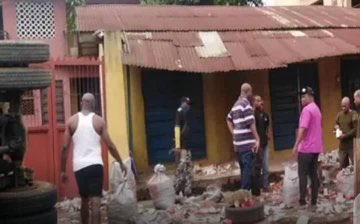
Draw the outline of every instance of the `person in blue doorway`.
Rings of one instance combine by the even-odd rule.
[[[177,109],[176,114],[175,126],[174,130],[175,134],[175,158],[177,165],[176,173],[175,178],[175,190],[177,194],[181,193],[186,196],[190,196],[192,191],[192,184],[193,176],[192,171],[191,152],[188,147],[189,140],[190,128],[188,120],[188,113],[190,109],[191,105],[191,101],[189,97],[182,97],[180,101],[181,103],[180,107]]]

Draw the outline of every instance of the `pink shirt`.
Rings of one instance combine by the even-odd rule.
[[[315,103],[311,103],[304,107],[301,113],[299,124],[299,128],[304,128],[305,130],[303,139],[300,143],[298,151],[304,153],[319,153],[323,152],[322,128],[322,118],[320,110]]]

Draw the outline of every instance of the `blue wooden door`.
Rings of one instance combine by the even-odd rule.
[[[291,65],[287,68],[272,70],[270,73],[270,84],[271,104],[272,114],[273,134],[275,150],[283,150],[292,148],[295,142],[296,132],[298,125],[299,115],[301,110],[300,95],[300,88],[308,86],[313,88],[315,95],[315,100],[319,106],[320,104],[319,100],[318,75],[317,63],[307,63],[305,64],[299,64]]]
[[[354,92],[358,89],[360,89],[360,59],[349,59],[345,60],[342,60],[341,66],[342,82],[342,95],[350,97],[351,99],[352,105],[353,103],[353,98]]]
[[[144,70],[142,74],[142,87],[144,99],[147,143],[148,153],[150,164],[155,164],[161,162],[169,162],[174,161],[174,156],[169,154],[169,150],[173,147],[174,131],[174,127],[176,111],[179,106],[181,97],[186,96],[190,97],[192,101],[192,106],[189,112],[190,135],[189,148],[192,152],[194,159],[206,158],[206,154],[203,107],[203,100],[202,77],[200,74],[193,74],[152,70]]]

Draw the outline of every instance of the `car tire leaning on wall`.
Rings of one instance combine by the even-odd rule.
[[[0,222],[6,218],[10,219],[10,218],[31,216],[32,215],[37,214],[51,210],[57,202],[57,195],[55,187],[51,184],[46,182],[35,181],[32,186],[25,187],[22,189],[12,189],[8,191],[4,191],[0,192]],[[22,223],[28,223],[27,221]]]
[[[0,68],[0,90],[23,90],[40,89],[47,88],[51,83],[51,76],[49,71],[45,69],[35,68]]]
[[[7,224],[56,224],[57,222],[57,212],[55,208],[53,208],[49,210],[44,212],[33,215],[21,217],[7,218],[1,219],[0,217],[0,223]]]
[[[25,66],[32,63],[40,63],[48,61],[50,53],[49,50],[49,45],[41,42],[27,41],[15,41],[9,40],[11,41],[0,41],[0,67]]]

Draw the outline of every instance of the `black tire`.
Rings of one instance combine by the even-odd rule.
[[[45,88],[49,86],[51,82],[51,76],[49,71],[45,69],[35,68],[0,68],[0,90],[22,90],[41,89]]]
[[[8,218],[2,219],[0,217],[0,223],[5,224],[56,224],[57,222],[57,212],[55,208],[45,212],[29,216],[21,217]]]
[[[49,45],[45,43],[40,42],[28,41],[0,41],[0,67],[3,66],[26,65],[32,63],[38,63],[45,62],[49,60]]]
[[[0,192],[0,219],[7,217],[23,217],[44,212],[49,210],[53,208],[57,201],[57,195],[55,187],[51,184],[46,182],[34,182],[33,186],[26,187],[20,190],[16,189]]]
[[[265,219],[264,206],[262,203],[256,202],[254,206],[247,208],[239,208],[227,207],[225,211],[226,220],[227,219],[232,220],[232,224],[250,224],[255,223],[261,221]]]

